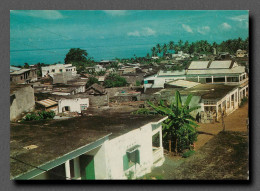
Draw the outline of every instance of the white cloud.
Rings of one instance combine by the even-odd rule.
[[[188,32],[191,33],[193,33],[193,31],[190,26],[183,24],[182,25],[183,29]]]
[[[10,10],[11,14],[21,15],[26,16],[35,17],[45,19],[51,19],[55,20],[56,19],[61,19],[65,17],[58,11],[54,10],[30,10],[24,11],[14,10]]]
[[[156,33],[156,31],[148,27],[146,27],[145,29],[144,27],[142,34],[143,32],[143,36],[154,36]]]
[[[135,37],[144,36],[152,36],[156,35],[156,31],[148,27],[144,27],[146,28],[141,28],[143,29],[139,31],[137,30],[132,32],[128,32],[127,35],[130,36],[137,36]]]
[[[202,26],[204,27],[200,27],[196,30],[201,34],[205,34],[209,32],[210,31],[210,27],[208,26]]]
[[[127,35],[130,36],[140,36],[140,35],[139,31],[135,31],[133,32],[128,32]]]
[[[231,17],[229,19],[236,21],[240,21],[240,22],[248,20],[249,16],[248,18],[248,15],[241,15],[237,16]]]
[[[228,30],[232,28],[229,24],[225,22],[226,23],[222,23],[220,26],[222,29],[227,30]]]
[[[112,16],[123,16],[127,14],[127,11],[125,10],[105,10],[104,12]]]

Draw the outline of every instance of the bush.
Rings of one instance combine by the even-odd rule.
[[[137,80],[136,81],[136,86],[140,86],[141,84],[141,82]]]
[[[55,115],[55,112],[53,111],[41,111],[37,112],[34,112],[26,115],[24,119],[22,120],[25,121],[41,120],[49,119],[53,119]]]
[[[240,107],[242,107],[246,102],[247,104],[248,99],[249,98],[245,97],[241,100],[241,102],[239,106]]]
[[[136,111],[133,111],[132,114],[147,114],[145,115],[150,114],[150,110],[145,108],[142,108]]]
[[[182,154],[182,156],[183,158],[187,158],[194,154],[196,152],[194,150],[190,150]]]
[[[117,74],[112,74],[113,73],[109,74],[109,75],[104,82],[104,86],[107,88],[116,87],[122,87],[127,85],[127,83],[126,79],[122,77]]]

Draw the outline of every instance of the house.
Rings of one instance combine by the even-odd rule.
[[[10,66],[10,82],[14,84],[28,84],[28,83],[37,81],[37,74],[36,69],[23,69],[15,67]]]
[[[55,101],[51,99],[43,99],[45,100],[36,101],[36,109],[38,109],[46,111],[50,111],[50,110],[55,112],[56,113],[57,113],[57,109],[58,103]]]
[[[34,110],[35,106],[34,90],[32,86],[30,85],[25,85],[19,84],[21,85],[11,85],[10,88],[10,121],[14,121],[20,118],[22,114],[22,113],[29,112]]]
[[[223,60],[219,61],[192,61],[190,64],[186,73],[186,79],[190,81],[195,81],[201,83],[215,83],[235,85],[241,84],[248,80],[247,74],[246,74],[244,66],[239,66],[236,61],[230,60]]]
[[[122,92],[118,92],[112,97],[114,98],[110,98],[115,102],[125,102],[140,101],[140,97],[141,93],[139,92],[134,91],[130,91],[126,92],[127,91],[120,91]]]
[[[179,70],[170,71],[164,70],[160,70],[157,74],[145,77],[144,78],[144,91],[149,88],[164,88],[164,84],[167,82],[179,79],[181,79],[185,80],[186,78],[186,74],[185,70],[177,71]]]
[[[186,82],[185,84],[178,87],[162,89],[154,93],[150,98],[154,99],[158,101],[161,99],[169,102],[174,100],[174,95],[177,90],[179,91],[184,103],[190,93],[193,97],[189,106],[192,107],[196,106],[200,106],[200,108],[190,113],[194,118],[198,112],[202,115],[202,123],[212,123],[220,120],[222,111],[226,116],[230,114],[238,108],[241,101],[243,97],[248,96],[248,86],[243,86],[239,85],[235,86],[220,84],[197,84],[187,83],[188,88],[184,88],[181,86],[185,86]],[[178,81],[167,83],[168,84],[173,83],[177,84],[181,84],[184,82],[178,80]]]
[[[103,95],[107,93],[104,87],[96,83],[90,86],[90,87],[86,89],[86,93],[90,95],[95,95],[95,96],[99,95]]]
[[[236,52],[236,57],[240,57],[239,58],[243,57],[247,57],[248,55],[247,56],[247,51],[245,50],[238,49]]]
[[[69,72],[55,73],[53,75],[53,84],[59,84],[57,83],[67,84],[67,82],[74,79],[75,78],[77,77],[75,75],[74,77],[71,71],[67,71]]]
[[[76,76],[77,73],[76,68],[75,66],[72,66],[72,64],[54,64],[56,65],[51,65],[40,68],[42,69],[42,77],[49,75],[53,78],[54,74],[57,74],[65,72],[71,72],[72,77],[73,76]]]
[[[60,99],[58,102],[58,113],[61,113],[66,111],[69,112],[75,112],[80,113],[85,110],[89,107],[89,98],[76,98],[72,99]]]
[[[114,114],[99,116],[85,116],[61,120],[52,120],[39,124],[34,122],[22,123],[11,123],[10,144],[10,179],[15,180],[44,180],[48,179],[55,180],[63,180],[116,179],[126,179],[131,175],[135,178],[140,177],[150,172],[155,167],[162,165],[164,160],[162,141],[162,130],[161,123],[167,118],[159,116],[150,116],[132,115],[128,113],[116,113]],[[24,137],[31,137],[25,140]]]
[[[229,60],[223,60],[219,61],[192,61],[189,66],[187,70],[177,71],[178,70],[173,71],[161,70],[156,74],[152,76],[144,77],[144,89],[151,88],[163,88],[166,82],[173,81],[179,79],[197,82],[199,83],[203,83],[235,85],[243,84],[248,81],[248,77],[244,66],[239,66],[235,61]]]

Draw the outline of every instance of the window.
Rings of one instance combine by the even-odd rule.
[[[23,76],[21,76],[21,81],[23,78]]]
[[[206,78],[206,83],[212,83],[212,78],[210,77],[211,78]]]
[[[239,80],[239,78],[237,77],[227,77],[227,82],[238,82]]]
[[[154,80],[148,80],[148,84],[154,84]]]
[[[214,84],[216,81],[216,83],[225,82],[225,77],[220,77],[212,79],[214,80]]]
[[[52,72],[55,72],[55,69],[52,69]]]
[[[59,69],[60,72],[62,72],[62,69]]]
[[[123,157],[123,167],[124,171],[129,169],[129,168],[133,166],[137,163],[140,164],[140,154],[138,149],[140,146],[141,145],[137,145],[127,150],[126,154]]]

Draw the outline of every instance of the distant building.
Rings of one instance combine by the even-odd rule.
[[[16,84],[28,84],[28,83],[37,81],[37,73],[36,69],[23,69],[15,67],[10,66],[10,82]]]
[[[247,51],[245,50],[238,49],[236,52],[236,57],[247,57],[248,55],[247,56]]]
[[[33,88],[31,85],[23,85],[19,84],[21,85],[11,85],[10,90],[10,121],[14,121],[20,118],[22,114],[22,113],[27,112],[33,111],[35,107],[34,89]]]
[[[75,112],[80,113],[85,110],[89,107],[89,98],[76,98],[72,99],[60,99],[58,102],[58,113],[67,112]]]
[[[159,116],[145,116],[117,113],[106,116],[86,116],[64,120],[61,122],[58,120],[49,121],[44,124],[23,124],[15,123],[11,124],[10,157],[10,175],[12,180],[80,180],[109,179],[127,179],[128,177],[137,178],[151,172],[152,168],[162,165],[164,161],[164,157],[162,139],[162,128],[161,123],[167,118]]]
[[[235,62],[231,60],[226,60],[224,61],[192,61],[189,66],[187,70],[177,71],[171,71],[161,70],[155,75],[144,78],[144,89],[151,88],[164,88],[164,84],[170,81],[173,81],[179,79],[197,82],[201,83],[222,84],[237,85],[242,84],[248,81],[248,77],[245,71],[245,66],[240,66]]]
[[[42,67],[42,77],[49,75],[52,77],[53,77],[55,73],[56,74],[67,72],[71,72],[72,74],[72,76],[76,76],[77,73],[76,68],[75,66],[72,66],[72,64],[55,64],[57,65],[53,65]]]

